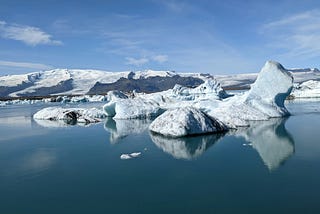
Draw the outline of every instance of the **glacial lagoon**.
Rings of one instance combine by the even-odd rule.
[[[150,121],[142,120],[115,120],[109,119],[104,122],[87,126],[75,125],[68,125],[51,121],[34,121],[31,116],[38,110],[46,106],[42,104],[0,107],[0,213],[167,213],[320,213],[320,194],[320,109],[319,100],[299,100],[285,103],[293,116],[265,121],[253,122],[249,128],[243,128],[222,134],[208,135],[194,137],[171,139],[149,133],[148,128]],[[139,157],[126,160],[120,159],[121,154],[129,154],[133,152],[142,152]]]

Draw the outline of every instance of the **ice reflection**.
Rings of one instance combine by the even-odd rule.
[[[244,137],[252,146],[259,154],[265,165],[271,170],[276,169],[294,153],[294,140],[288,132],[285,127],[286,118],[277,118],[266,121],[260,121],[252,122],[249,128],[240,129],[231,134],[238,136]]]
[[[129,135],[135,134],[139,134],[143,132],[148,129],[149,126],[152,121],[150,120],[129,119],[127,120],[115,120],[111,118],[107,118],[107,119],[104,125],[104,129],[110,133],[110,141],[111,143],[115,143],[119,140]]]
[[[153,142],[160,148],[165,152],[171,155],[175,158],[180,159],[186,159],[188,160],[193,159],[201,155],[211,146],[221,138],[224,134],[218,134],[198,136],[194,137],[174,138],[167,138],[156,134],[150,133],[150,136]]]

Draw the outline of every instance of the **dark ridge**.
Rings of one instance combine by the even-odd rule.
[[[6,98],[4,97],[9,97],[9,94],[17,91],[23,90],[27,88],[32,86],[33,84],[33,82],[21,82],[23,83],[16,86],[10,87],[4,86],[0,86],[0,97]]]
[[[182,77],[177,75],[170,77],[158,77],[160,76],[146,78],[134,79],[121,78],[117,81],[113,83],[101,83],[97,82],[90,90],[87,94],[105,94],[109,91],[115,90],[119,90],[125,92],[129,92],[135,90],[138,92],[152,93],[167,90],[173,88],[177,84],[188,87],[194,87],[199,85],[203,83],[204,81],[198,78],[190,77]]]
[[[37,90],[31,93],[20,94],[16,94],[20,97],[26,97],[43,96],[47,96],[51,94],[60,93],[62,93],[73,89],[73,84],[72,86],[73,79],[68,79],[70,80],[62,81],[57,85],[50,87],[43,87],[36,89]]]

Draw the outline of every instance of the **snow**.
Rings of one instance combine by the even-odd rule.
[[[33,74],[23,74],[21,75],[12,75],[0,76],[0,86],[11,87],[13,87],[22,84],[24,82],[29,82],[29,77]]]
[[[131,78],[136,79],[152,77],[158,76],[163,77],[170,77],[181,74],[172,71],[158,71],[150,70],[131,72],[132,71],[115,72],[111,72],[99,70],[87,69],[52,69],[54,70],[42,71],[19,75],[14,75],[0,76],[0,86],[10,87],[18,85],[24,83],[32,83],[32,85],[27,88],[11,93],[10,96],[15,97],[19,94],[31,93],[35,91],[44,87],[50,87],[55,86],[64,81],[72,80],[72,85],[73,89],[59,93],[54,94],[56,95],[62,94],[65,95],[69,94],[78,95],[82,95],[88,93],[91,88],[98,82],[103,83],[113,83],[117,81],[121,78]],[[187,75],[182,73],[181,76],[191,76],[199,78],[204,80],[208,77],[195,73],[191,73]]]
[[[103,111],[95,108],[86,109],[80,108],[70,108],[52,107],[48,107],[36,112],[33,116],[33,118],[37,120],[48,120],[53,121],[62,120],[66,122],[67,124],[84,123],[91,123],[100,122],[102,118],[105,118],[106,116]]]
[[[293,97],[294,98],[319,98],[320,96],[320,81],[309,80],[309,81],[304,82],[295,86],[291,94]]]
[[[222,132],[228,129],[221,123],[213,118],[211,118],[199,110],[191,107],[187,107],[185,108],[179,108],[167,110],[167,111],[155,119],[151,124],[149,128],[151,131],[165,136],[176,137],[180,137],[190,135],[202,134],[211,133]]]

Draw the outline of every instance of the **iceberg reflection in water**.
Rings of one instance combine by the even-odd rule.
[[[110,142],[113,143],[117,143],[117,141],[129,135],[136,134],[140,134],[147,130],[149,126],[152,121],[150,120],[133,119],[123,120],[118,120],[110,118],[107,118],[104,125],[104,129],[108,132],[110,133]]]
[[[252,146],[259,154],[264,163],[271,171],[276,169],[293,154],[295,149],[294,144],[294,140],[288,132],[285,127],[285,123],[288,118],[275,118],[268,121],[256,121],[250,123],[250,127],[237,130],[230,134],[238,136],[244,137],[246,141],[250,142]]]
[[[288,132],[285,127],[286,118],[275,118],[267,121],[254,121],[250,122],[250,126],[227,132],[227,134],[216,134],[197,136],[178,138],[168,138],[158,134],[150,133],[150,137],[153,143],[164,152],[169,154],[177,159],[182,159],[191,160],[200,156],[211,146],[220,140],[226,135],[231,136],[242,137],[247,141],[247,145],[251,145],[259,154],[262,160],[269,170],[275,170],[294,153],[294,140]],[[115,143],[124,138],[130,135],[142,134],[143,132],[147,131],[151,121],[134,119],[128,120],[115,120],[109,117],[104,124],[104,129],[110,133],[110,142]]]
[[[225,135],[223,134],[215,134],[198,136],[178,138],[168,138],[161,135],[150,133],[150,136],[153,142],[166,153],[171,154],[174,158],[179,159],[185,159],[190,160],[195,158],[201,155],[211,146],[219,140]]]

